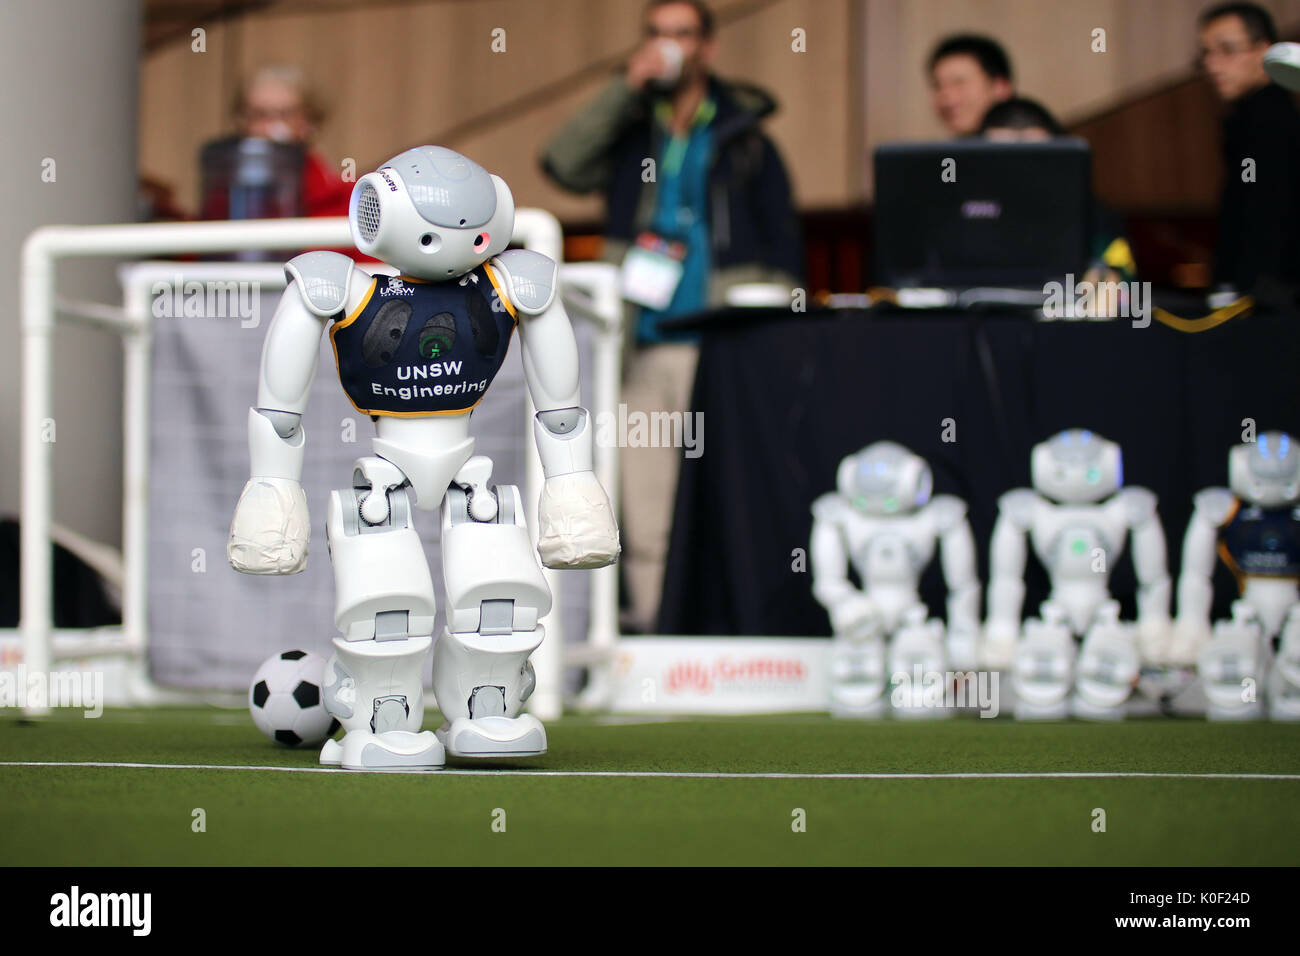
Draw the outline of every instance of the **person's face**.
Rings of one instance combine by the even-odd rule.
[[[249,89],[240,121],[241,131],[245,136],[265,138],[283,142],[304,143],[310,138],[311,126],[298,90],[289,85],[274,81],[262,80]]]
[[[1053,139],[1050,131],[1041,127],[1030,127],[1017,129],[1009,128],[998,128],[994,127],[985,131],[984,138],[990,141],[999,142],[1044,142]]]
[[[694,7],[686,3],[669,3],[653,8],[647,15],[645,26],[645,38],[652,42],[662,39],[668,39],[676,43],[683,53],[681,78],[682,82],[692,81],[706,74],[714,52],[713,40],[703,37],[700,20]]]
[[[934,109],[944,126],[954,135],[967,135],[977,131],[986,112],[993,105],[1008,98],[1012,92],[1011,84],[1005,79],[994,79],[985,72],[976,58],[968,54],[954,54],[937,61],[932,72],[932,88]]]
[[[1263,67],[1263,58],[1269,46],[1267,42],[1252,42],[1241,18],[1235,15],[1227,15],[1210,21],[1199,30],[1199,63],[1220,97],[1225,102],[1234,101],[1246,93],[1269,82]]]

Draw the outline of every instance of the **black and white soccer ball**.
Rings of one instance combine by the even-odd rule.
[[[249,693],[249,707],[254,723],[271,740],[289,747],[318,747],[340,727],[339,723],[325,709],[323,697],[325,658],[302,650],[290,650],[273,656],[262,663],[253,678]]]

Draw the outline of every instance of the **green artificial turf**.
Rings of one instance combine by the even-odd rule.
[[[1292,865],[1300,858],[1300,781],[1166,778],[992,779],[810,779],[431,774],[282,773],[260,770],[0,766],[0,861],[9,864],[393,864],[432,865],[567,864],[1065,864]],[[545,757],[489,764],[452,761],[452,768],[701,773],[910,773],[1115,772],[1300,774],[1300,726],[1267,723],[1234,725],[1157,718],[1116,723],[1023,723],[973,718],[934,722],[848,722],[815,715],[617,723],[573,716],[548,724],[550,751]],[[315,752],[285,750],[265,741],[242,712],[211,709],[109,710],[97,720],[62,712],[37,722],[0,718],[0,761],[77,761],[296,767],[317,767]],[[206,813],[206,833],[191,830],[196,807]],[[1106,832],[1093,831],[1095,808],[1106,811]],[[795,809],[804,810],[806,832],[792,830]]]

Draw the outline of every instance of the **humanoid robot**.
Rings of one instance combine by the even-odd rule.
[[[1229,488],[1209,488],[1198,493],[1183,545],[1182,567],[1178,587],[1178,611],[1168,657],[1173,664],[1196,664],[1208,699],[1207,716],[1213,720],[1251,719],[1263,716],[1261,701],[1266,698],[1269,716],[1277,720],[1300,720],[1300,523],[1300,451],[1291,435],[1272,430],[1229,451]],[[1217,554],[1234,573],[1240,589],[1231,620],[1217,622],[1211,631],[1212,579]]]
[[[546,479],[538,508],[540,561],[551,568],[595,568],[611,564],[619,553],[618,533],[607,496],[592,471],[592,422],[579,400],[578,352],[572,328],[557,295],[557,264],[539,253],[508,249],[515,206],[507,184],[464,156],[442,147],[424,146],[405,151],[355,183],[349,216],[356,248],[400,270],[400,277],[368,276],[342,254],[320,251],[297,256],[285,266],[290,283],[268,329],[261,361],[257,403],[248,413],[251,473],[235,509],[228,546],[229,563],[245,574],[290,574],[304,570],[309,534],[307,500],[300,482],[306,443],[301,420],[314,376],[321,333],[328,324],[341,384],[354,406],[377,423],[372,455],[357,459],[349,486],[330,493],[326,525],[336,587],[334,652],[326,667],[324,703],[347,731],[341,741],[326,741],[319,760],[348,769],[437,769],[449,754],[462,757],[530,756],[546,752],[546,731],[537,718],[519,711],[536,683],[528,655],[541,643],[551,596],[529,538],[518,488],[490,483],[492,462],[475,454],[468,419],[501,365],[517,326],[528,388],[538,410],[533,427]],[[436,599],[411,509],[440,510],[447,625],[433,644]],[[431,647],[434,694],[446,721],[437,732],[423,731],[422,669]]]
[[[974,668],[979,594],[974,543],[963,500],[944,494],[931,499],[932,473],[926,461],[898,444],[882,440],[843,460],[837,470],[837,490],[815,500],[810,553],[814,596],[829,611],[833,632],[830,712],[839,717],[874,717],[885,712],[884,693],[892,675],[907,674],[909,693],[889,695],[898,716],[944,716],[951,712],[920,696],[928,687],[916,683],[914,674],[945,674],[949,667]],[[918,592],[918,581],[935,554],[937,541],[948,592],[946,641],[943,622],[930,618]],[[848,577],[850,563],[863,585],[859,589]]]
[[[1157,515],[1155,494],[1145,488],[1123,487],[1120,446],[1086,430],[1071,429],[1033,447],[1031,458],[1032,489],[1015,489],[1001,496],[991,544],[988,611],[981,656],[985,667],[1011,670],[1018,718],[1058,719],[1070,714],[1103,719],[1120,719],[1144,661],[1160,664],[1168,641],[1170,589],[1164,535]],[[1108,593],[1109,576],[1131,532],[1133,544],[1133,562],[1139,586],[1137,625],[1119,621],[1119,605]],[[1027,556],[1026,537],[1051,578],[1051,591],[1039,618],[1020,623],[1025,590],[1023,579]]]

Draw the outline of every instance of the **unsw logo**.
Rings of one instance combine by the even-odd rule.
[[[380,290],[381,297],[388,296],[414,296],[415,290],[411,287],[407,286],[400,277],[393,276],[388,278],[387,286]]]

